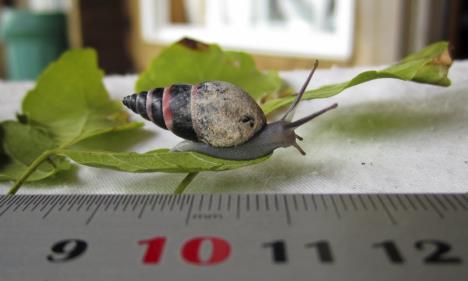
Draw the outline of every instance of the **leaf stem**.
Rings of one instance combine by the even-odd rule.
[[[175,194],[182,194],[185,190],[187,187],[193,180],[198,174],[198,172],[194,172],[192,173],[188,173],[187,175],[177,187],[174,193]]]
[[[31,174],[35,171],[42,162],[46,161],[49,157],[50,156],[55,153],[55,150],[46,150],[33,161],[26,171],[15,183],[8,192],[7,194],[10,195],[14,195]]]

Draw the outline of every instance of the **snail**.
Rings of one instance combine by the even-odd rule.
[[[304,84],[292,104],[282,118],[278,121],[267,124],[265,115],[259,106],[251,96],[240,88],[230,83],[221,81],[209,81],[193,85],[183,84],[176,84],[163,88],[158,88],[127,96],[123,100],[123,104],[137,114],[163,128],[186,140],[173,147],[171,151],[193,151],[224,159],[235,160],[250,160],[271,154],[276,148],[294,146],[303,156],[305,153],[295,140],[304,140],[294,132],[296,128],[329,110],[337,107],[336,103],[317,112],[293,122],[288,121],[288,116],[298,105],[318,65],[318,61],[316,61]]]

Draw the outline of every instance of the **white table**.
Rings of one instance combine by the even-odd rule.
[[[297,131],[305,140],[301,145],[307,153],[306,157],[301,156],[294,148],[278,149],[271,159],[258,165],[230,171],[201,173],[192,183],[187,192],[250,192],[273,193],[317,193],[402,192],[406,193],[423,192],[468,192],[468,61],[456,61],[450,72],[453,85],[447,88],[424,85],[389,79],[373,81],[347,90],[341,94],[329,99],[303,102],[296,113],[296,118],[335,102],[340,105],[337,109],[315,120]],[[157,173],[137,174],[80,166],[70,171],[59,174],[50,179],[25,184],[18,193],[23,194],[131,193],[171,193],[185,175]],[[115,136],[111,142],[105,145],[109,148],[119,150],[125,149],[141,152],[162,147],[171,147],[180,139],[146,121],[144,130],[121,133]],[[0,120],[13,119],[20,106],[21,99],[33,83],[0,82]],[[334,68],[325,70],[318,70],[311,84],[311,88],[348,79],[366,69],[362,68],[343,69]],[[136,76],[110,76],[105,79],[105,83],[113,98],[119,99],[132,92]],[[298,90],[308,71],[281,72],[283,77]],[[140,141],[132,147],[125,146],[132,134]],[[2,182],[0,186],[0,194],[4,194],[12,183]]]

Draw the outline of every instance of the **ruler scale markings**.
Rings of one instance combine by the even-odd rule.
[[[28,199],[23,202],[21,207],[24,207],[20,210],[23,212],[30,206],[33,201],[35,196],[30,194],[31,195],[23,195],[27,197],[27,198]]]
[[[0,199],[0,208],[2,208],[5,203],[9,200],[9,197],[7,196],[2,196]]]
[[[204,198],[204,194],[203,193],[200,197],[198,204],[198,211],[201,212],[202,210]]]
[[[133,200],[132,201],[132,209],[130,209],[134,212],[136,211],[137,207],[141,205],[141,200],[143,200],[145,195],[144,194],[142,198],[141,196],[135,197],[137,199]]]
[[[229,192],[228,196],[227,209],[229,211],[231,211],[231,195]]]
[[[0,196],[1,197],[0,200],[0,208],[1,208],[9,202],[14,198],[14,196],[8,195],[2,195],[4,196]]]
[[[122,211],[122,212],[126,212],[127,209],[132,199],[132,195],[128,195],[130,196],[125,196],[123,200],[120,202],[119,203],[119,208],[121,204],[122,206],[123,204]]]
[[[127,210],[131,210],[130,211],[133,209],[133,205],[136,198],[137,197],[133,194],[130,194],[128,199],[124,207],[123,211],[126,212]]]
[[[438,196],[433,196],[431,195],[432,198],[434,198],[438,205],[441,206],[444,212],[448,211],[448,207],[442,202]]]
[[[291,218],[288,202],[287,198],[289,197],[287,196],[283,196],[284,205],[286,217],[286,221],[287,225],[291,226]]]
[[[8,209],[12,207],[15,202],[19,200],[18,196],[13,196],[9,195],[7,196],[13,197],[12,200],[9,200],[8,199],[9,203],[5,209],[0,212],[0,217],[8,211]]]
[[[187,227],[191,218],[191,216],[194,200],[195,199],[194,195],[189,195],[189,205],[187,213],[185,220],[185,224]]]
[[[396,194],[396,197],[399,205],[402,207],[403,211],[406,211],[404,212],[408,211],[408,209],[406,205],[403,201],[403,199],[402,199],[400,194]]]
[[[359,210],[357,205],[354,199],[354,195],[350,194],[347,197],[351,203],[351,204],[353,207],[354,211],[358,211]]]
[[[217,211],[220,212],[222,207],[222,198],[221,194],[217,194],[218,200]]]
[[[175,205],[181,205],[181,201],[183,201],[184,197],[183,198],[183,193],[182,196],[177,196],[176,199]]]
[[[422,208],[424,211],[428,211],[428,208],[423,201],[421,197],[423,196],[421,195],[418,194],[414,195],[414,197],[419,204]]]
[[[440,197],[435,194],[430,193],[432,194],[427,194],[427,198],[432,199],[434,199],[430,201],[433,202],[435,207],[439,207],[438,206],[442,207],[442,210],[439,209],[441,213],[446,213],[451,210],[450,209],[442,200]]]
[[[108,206],[109,206],[111,201],[113,200],[113,196],[111,194],[110,196],[106,196],[106,198],[102,201],[102,205],[104,205],[104,209],[102,210],[107,211]]]
[[[21,195],[21,199],[17,202],[15,208],[11,211],[13,212],[15,212],[24,204],[22,203],[28,199],[28,196],[26,195]]]
[[[419,210],[417,206],[413,201],[411,198],[411,197],[415,197],[413,196],[415,195],[411,196],[407,194],[404,194],[403,196],[412,208],[414,211],[418,211]]]
[[[119,209],[123,212],[125,212],[129,204],[131,199],[131,195],[127,195],[129,196],[119,196],[124,198],[122,200],[118,202],[118,205],[117,210],[119,210]]]
[[[33,207],[32,211],[35,211],[43,202],[45,197],[42,195],[38,195],[38,199],[35,203]]]
[[[304,210],[307,211],[308,211],[308,205],[307,201],[306,196],[305,194],[301,194],[301,197],[303,202]]]
[[[379,210],[378,209],[378,208],[374,201],[372,197],[376,195],[367,195],[367,197],[369,201],[370,202],[372,207],[374,210],[375,211]]]
[[[65,205],[66,207],[68,203],[73,197],[71,196],[65,196],[65,199],[61,203],[57,210],[60,212],[65,208]]]
[[[35,196],[30,195],[29,198],[29,200],[27,202],[26,201],[22,210],[22,212],[25,212],[30,205],[31,205],[34,200]]]
[[[266,194],[263,195],[265,200],[264,199],[265,203],[265,210],[268,211],[270,210],[269,196]]]
[[[138,195],[134,194],[132,194],[131,197],[131,199],[129,203],[129,208],[130,206],[129,210],[131,211],[135,211],[137,206],[139,203],[139,201],[140,197]]]
[[[115,195],[110,195],[108,198],[107,202],[106,200],[106,206],[105,204],[104,211],[106,211],[107,212],[110,207],[115,199]]]
[[[436,206],[425,193],[424,195],[423,195],[427,202],[432,208],[441,219],[445,218],[444,217],[444,215]]]
[[[345,212],[349,211],[348,210],[348,207],[344,199],[344,196],[340,194],[338,196],[339,200],[340,198],[341,205],[342,205]]]
[[[298,208],[297,195],[295,194],[290,195],[292,196],[294,209],[297,213],[299,206]]]
[[[311,193],[310,197],[314,207],[315,212],[316,211],[318,211],[318,205],[316,201],[316,195],[312,194]]]
[[[170,205],[168,202],[169,206],[169,211],[173,211],[177,198],[178,198],[180,197],[175,197],[171,196],[170,198],[169,196]]]
[[[84,201],[85,200],[84,195],[78,194],[74,196],[76,196],[76,201],[74,201],[70,207],[70,211],[73,211],[74,208],[77,208],[77,205],[80,205],[82,201]]]
[[[106,199],[102,202],[102,204],[104,207],[103,206],[102,211],[107,212],[110,207],[112,204],[113,200],[115,200],[115,195],[111,194],[109,194]]]
[[[5,205],[6,207],[6,208],[0,212],[0,216],[1,216],[5,213],[19,200],[19,196],[6,195],[9,196],[7,201]]]
[[[154,211],[156,206],[161,199],[161,196],[159,195],[155,195],[154,198],[153,202],[150,209],[151,209],[152,213]]]
[[[328,207],[326,203],[325,198],[323,194],[318,195],[320,196],[324,210],[326,211],[324,212],[328,211]]]
[[[452,197],[454,201],[456,201],[461,208],[466,211],[467,210],[468,210],[467,206],[462,202],[457,194],[451,194],[450,196]]]
[[[137,217],[139,218],[137,219],[141,219],[145,210],[147,204],[151,197],[152,196],[144,195],[144,199],[141,205],[142,205],[142,206],[139,213]]]
[[[212,210],[213,200],[213,194],[211,194],[209,195],[208,204],[208,211],[211,211]]]
[[[38,273],[34,267],[25,266],[37,255],[27,256],[28,251],[35,250],[44,258],[49,255],[60,258],[61,252],[54,249],[58,243],[68,246],[64,250],[68,253],[72,245],[62,243],[81,242],[94,251],[86,252],[80,259],[87,260],[84,265],[71,259],[70,264],[89,275],[93,273],[102,274],[112,270],[116,277],[115,281],[123,280],[128,276],[154,277],[154,272],[141,272],[142,255],[130,256],[131,267],[121,266],[122,262],[128,264],[129,260],[112,259],[112,264],[95,264],[103,257],[95,254],[106,253],[114,249],[115,243],[98,243],[93,235],[104,235],[114,227],[132,226],[135,236],[126,237],[121,246],[137,248],[135,238],[155,237],[142,241],[145,247],[165,245],[166,249],[160,252],[165,259],[169,250],[175,252],[179,258],[176,265],[173,261],[158,269],[158,279],[164,280],[172,278],[171,271],[176,267],[184,266],[181,280],[197,273],[203,264],[185,265],[187,257],[182,254],[183,248],[212,236],[235,250],[241,261],[232,263],[232,256],[225,256],[223,268],[213,267],[220,275],[227,268],[236,278],[240,266],[257,263],[249,255],[255,250],[252,246],[264,244],[262,266],[253,267],[251,276],[273,271],[271,280],[281,280],[282,275],[275,274],[280,265],[276,263],[280,252],[287,253],[286,267],[281,267],[296,274],[298,280],[309,280],[311,271],[317,277],[327,276],[335,280],[345,279],[367,281],[381,275],[388,280],[406,275],[417,276],[419,280],[461,280],[468,272],[466,265],[467,249],[463,239],[468,233],[468,228],[464,227],[463,222],[468,214],[459,212],[468,208],[466,198],[459,194],[421,194],[417,195],[375,194],[363,199],[372,212],[372,201],[379,212],[373,213],[356,212],[348,216],[345,212],[362,209],[358,200],[359,196],[332,194],[322,195],[331,217],[334,208],[347,223],[347,232],[359,234],[355,237],[332,238],[343,227],[338,220],[318,215],[318,223],[326,223],[320,240],[306,236],[316,229],[315,225],[306,223],[311,217],[294,211],[295,205],[302,212],[301,195],[304,206],[310,203],[306,195],[282,194],[277,196],[256,194],[246,195],[246,203],[242,202],[244,195],[238,195],[237,202],[232,201],[232,208],[237,203],[239,214],[246,211],[247,199],[258,205],[259,212],[242,216],[238,224],[231,224],[230,217],[222,215],[223,219],[203,226],[204,235],[200,237],[198,221],[194,217],[200,194],[165,197],[168,210],[171,198],[184,206],[179,213],[177,205],[172,213],[158,214],[157,219],[165,233],[149,232],[143,220],[136,224],[136,214],[149,211],[149,207],[156,202],[162,202],[162,197],[150,195],[137,195],[129,202],[137,202],[135,216],[124,216],[119,212],[101,213],[114,200],[121,202],[119,210],[131,195],[21,195],[9,197],[0,210],[6,220],[0,222],[0,237],[6,234],[2,251],[17,253],[12,261],[22,272],[20,276],[12,269],[6,272],[7,280],[30,280],[24,276],[45,276],[41,280],[46,281],[56,274],[55,270],[61,265],[45,266]],[[47,230],[52,226],[69,227],[84,223],[88,224],[97,219],[85,232],[79,231],[76,237],[49,237]],[[44,222],[37,223],[37,214],[15,212],[15,210],[30,210],[37,203],[39,209],[53,214]],[[224,210],[231,195],[214,194],[213,210]],[[280,212],[285,212],[285,218],[274,210],[273,200],[271,204],[271,212],[267,217],[262,214],[264,202],[268,202],[267,197],[271,200],[278,199]],[[23,231],[33,228],[38,233],[44,233],[31,241],[23,241],[21,236],[15,237],[15,231]],[[343,251],[348,243],[354,243],[365,248],[359,260],[355,258],[356,254]],[[427,206],[427,212],[414,212],[404,218],[412,227],[408,227],[398,220],[400,215],[407,215],[401,211],[423,210],[422,206]],[[444,246],[448,248],[435,264],[426,260]],[[239,226],[246,231],[254,230],[255,235],[230,235],[230,231]],[[311,247],[318,258],[311,266],[303,261],[304,254],[309,256]],[[355,272],[356,266],[368,267],[370,258],[375,265],[364,275]],[[271,241],[269,237],[284,234],[284,222],[292,234],[283,239]],[[80,205],[89,204],[78,213],[66,214],[65,209],[70,203],[74,212]],[[269,227],[257,233],[259,222],[267,222]],[[395,254],[404,262],[396,269]],[[316,266],[316,262],[329,263],[331,267]],[[294,271],[305,264],[310,270]],[[202,210],[207,210],[208,196],[206,196]],[[201,273],[201,278],[219,276]],[[396,230],[398,237],[386,236]],[[179,240],[175,243],[165,243],[168,236],[172,241]],[[220,250],[220,246],[213,241],[213,248]],[[0,268],[9,263],[0,260]],[[79,280],[80,276],[72,276],[70,280]],[[9,228],[17,223],[18,230]],[[447,219],[441,222],[439,213]],[[293,242],[301,247],[290,247]],[[226,229],[217,234],[219,227]],[[426,225],[437,225],[437,227],[423,227]],[[446,205],[445,211],[439,201]],[[184,232],[181,239],[178,231]],[[87,264],[93,265],[89,268],[83,266]],[[113,220],[105,220],[110,215]],[[177,237],[172,237],[172,233],[177,233]],[[19,243],[25,246],[16,248]],[[104,220],[98,224],[98,218]],[[315,198],[320,201],[318,193]],[[262,234],[268,234],[266,239]]]
[[[104,197],[95,197],[96,200],[93,200],[93,204],[94,203],[96,207],[95,208],[88,217],[85,223],[85,225],[89,225],[91,221],[92,221],[102,204],[103,198]]]
[[[183,194],[179,197],[181,198],[179,205],[179,211],[182,211],[184,206],[185,206],[186,202],[188,198],[186,195],[187,194]]]
[[[86,211],[89,211],[98,197],[92,196],[90,201],[88,202],[87,203]]]
[[[451,206],[454,211],[458,211],[458,207],[456,206],[446,194],[442,194],[441,196],[443,197],[448,204],[449,205]]]
[[[66,212],[70,212],[71,210],[74,206],[76,201],[78,201],[80,198],[80,196],[74,195],[72,195],[72,201],[71,199],[68,205],[68,207],[66,211]],[[31,210],[34,211],[34,208]]]
[[[67,206],[73,205],[73,200],[76,200],[78,196],[79,195],[74,194],[69,197],[73,198],[69,200],[67,204]]]
[[[334,195],[328,195],[328,199],[329,197],[332,203],[333,208],[337,217],[337,219],[341,220],[341,215],[335,200]]]
[[[162,201],[160,207],[160,211],[162,212],[164,210],[166,203],[168,199],[168,195],[166,194],[162,195],[162,198],[163,196]]]
[[[63,197],[61,196],[63,195],[60,195],[55,198],[54,199],[50,204],[51,205],[49,209],[47,211],[42,217],[42,219],[46,219],[48,216],[52,211],[58,204]]]
[[[164,200],[165,202],[166,194],[161,194],[159,199],[157,203],[157,206],[161,207],[158,209],[161,211]]]
[[[76,207],[76,212],[79,212],[82,207],[85,203],[87,199],[88,198],[86,194],[84,195],[77,195],[78,199],[75,203],[73,207]],[[76,206],[77,205],[79,206]]]
[[[236,211],[236,218],[239,219],[240,219],[241,212],[240,208],[241,200],[242,196],[241,198],[240,194],[237,195]]]
[[[260,201],[259,203],[260,197],[259,199],[259,194],[255,194],[255,208],[257,212],[260,210]]]
[[[385,214],[386,214],[388,218],[393,225],[396,225],[397,223],[395,219],[388,208],[383,200],[380,195],[377,195],[377,198],[380,202]]]
[[[152,194],[151,197],[151,204],[150,208],[149,208],[151,212],[154,212],[155,209],[157,204],[160,199],[160,195],[158,194]]]
[[[92,205],[95,198],[96,197],[92,195],[88,195],[88,197],[85,202],[86,208],[86,209],[84,210],[89,211],[91,205]]]
[[[113,210],[114,212],[117,211],[118,207],[119,209],[120,203],[123,199],[124,201],[124,196],[116,196],[116,198],[115,196],[116,200],[113,200],[112,206],[113,204]]]
[[[48,196],[50,197],[46,197],[44,198],[46,199],[41,202],[42,204],[41,208],[38,210],[41,212],[45,210],[48,206],[49,202],[55,200],[55,197],[53,196]]]
[[[80,199],[79,204],[76,210],[76,212],[79,212],[83,206],[87,201],[89,197],[89,195],[84,195],[81,197],[81,201]]]
[[[16,202],[13,204],[14,208],[10,211],[14,212],[15,212],[15,211],[18,207],[19,205],[20,207],[21,203],[24,199],[24,195],[20,195],[16,197],[18,197],[18,201],[17,199]]]
[[[368,209],[366,204],[365,203],[363,198],[361,194],[358,194],[358,198],[364,210],[367,211]]]
[[[117,194],[114,201],[113,202],[113,212],[117,212],[118,210],[125,201],[126,200],[126,196],[122,196]]]
[[[398,207],[397,206],[393,201],[391,198],[391,195],[390,197],[388,194],[384,196],[386,197],[384,198],[388,199],[386,200],[390,202],[390,204],[392,207],[394,211],[398,211]]]
[[[277,194],[274,194],[274,200],[275,210],[278,211],[279,209],[279,205],[278,198]]]
[[[4,206],[5,205],[9,202],[11,196],[5,195],[4,195],[0,200],[0,211]]]

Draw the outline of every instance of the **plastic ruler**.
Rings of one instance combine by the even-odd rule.
[[[81,280],[284,280],[468,280],[468,196],[464,194],[375,194],[305,195],[229,194],[160,195],[25,195],[0,197],[0,281],[33,280],[42,281]]]

